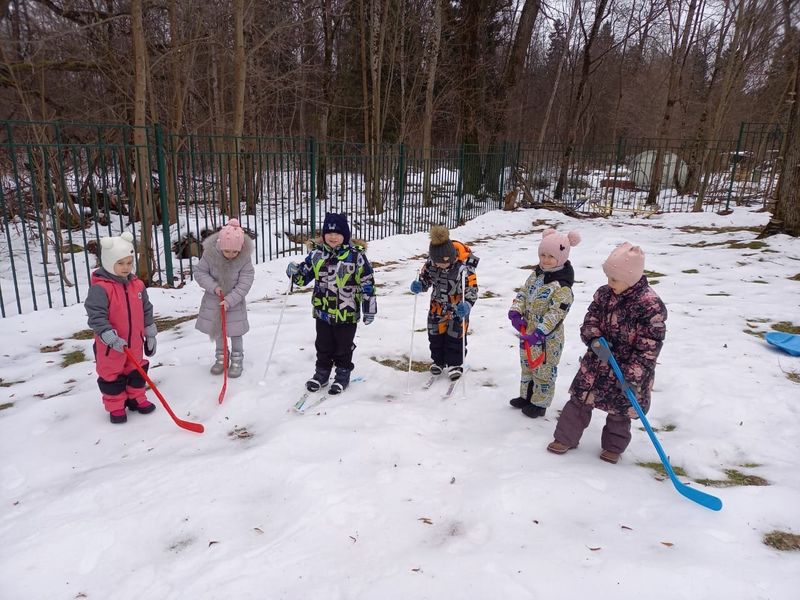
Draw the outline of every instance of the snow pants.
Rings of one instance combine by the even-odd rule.
[[[555,391],[555,383],[558,370],[557,366],[550,366],[546,364],[541,365],[533,370],[530,369],[526,353],[522,344],[519,351],[521,371],[520,388],[519,396],[527,400],[538,407],[546,408],[551,405]]]
[[[461,346],[466,346],[466,329],[468,329],[468,321],[464,321],[454,316],[448,320],[439,322],[428,320],[428,336],[432,362],[441,366],[461,366],[463,362],[463,355],[467,349]]]
[[[591,422],[593,407],[582,403],[574,398],[570,398],[563,408],[557,423],[554,439],[570,448],[577,447],[584,431]],[[607,414],[606,422],[601,434],[601,446],[603,450],[620,454],[625,451],[631,440],[631,419],[624,415]]]
[[[115,378],[113,373],[104,372],[102,377],[98,377],[97,381],[105,408],[109,412],[124,409],[127,398],[135,401],[139,404],[147,401],[145,390],[146,382],[130,361],[126,360]],[[148,361],[141,361],[143,371],[148,372],[149,365]]]
[[[333,325],[318,319],[316,319],[316,338],[315,342],[316,356],[316,371],[330,373],[334,365],[339,370],[351,371],[354,367],[352,358],[355,347],[354,340],[357,328],[357,323],[344,323]]]

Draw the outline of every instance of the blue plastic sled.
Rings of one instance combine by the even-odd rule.
[[[780,349],[793,356],[800,356],[800,335],[780,332],[767,332],[764,339],[770,344]]]

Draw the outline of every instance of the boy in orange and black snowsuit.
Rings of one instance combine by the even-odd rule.
[[[469,315],[478,295],[477,277],[475,271],[479,260],[464,243],[450,240],[448,229],[442,226],[434,226],[430,233],[431,240],[428,259],[423,266],[418,279],[412,282],[410,289],[415,294],[432,289],[427,323],[432,362],[430,372],[439,375],[447,367],[450,380],[457,380],[463,373],[463,353],[465,349]],[[465,285],[462,291],[462,279]]]

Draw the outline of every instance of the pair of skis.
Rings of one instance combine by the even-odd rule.
[[[469,367],[464,367],[462,375],[458,379],[450,380],[448,386],[443,394],[443,399],[447,399],[451,397],[457,385],[465,375]],[[445,373],[444,372],[437,374],[431,374],[422,387],[423,390],[427,390],[431,388],[436,381]]]
[[[305,414],[305,413],[326,401],[331,395],[329,391],[318,390],[317,392],[306,391],[292,407],[293,411],[299,414]],[[363,377],[356,377],[350,380],[350,385],[363,381]],[[334,396],[339,395],[344,392],[344,390],[338,394],[333,394]]]

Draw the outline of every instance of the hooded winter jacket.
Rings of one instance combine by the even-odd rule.
[[[255,271],[252,261],[254,245],[251,239],[245,235],[242,250],[236,258],[228,260],[217,247],[218,232],[207,238],[203,243],[203,254],[194,269],[193,274],[194,280],[206,291],[203,295],[195,329],[207,334],[213,339],[221,339],[222,330],[221,323],[220,298],[214,294],[215,287],[220,287],[228,304],[226,312],[226,332],[229,337],[242,336],[249,330],[246,302],[245,298],[254,281]]]

